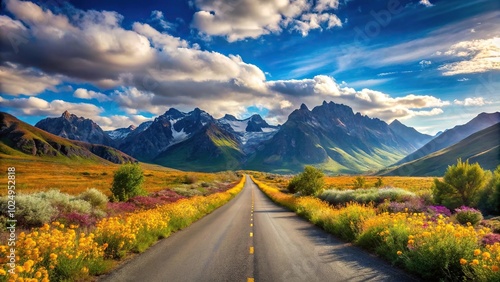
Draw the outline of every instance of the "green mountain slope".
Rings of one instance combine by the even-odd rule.
[[[6,113],[0,112],[0,154],[3,157],[28,157],[32,156],[44,158],[55,158],[63,160],[87,161],[104,163],[109,162],[118,163],[133,162],[135,159],[117,150],[107,146],[85,143],[85,142],[69,140],[52,134],[23,122],[11,115]]]
[[[500,122],[472,135],[449,147],[445,148],[426,156],[410,162],[405,163],[399,166],[390,168],[380,172],[380,174],[387,175],[422,176],[442,176],[449,165],[454,165],[459,157],[463,160],[468,160],[472,163],[478,162],[484,169],[493,170],[500,164]]]
[[[199,132],[195,133],[192,137],[182,142],[173,145],[157,156],[152,162],[165,166],[182,170],[212,172],[217,171],[238,169],[242,161],[244,155],[240,148],[238,141],[233,135],[229,134],[213,123],[209,123],[202,128]]]

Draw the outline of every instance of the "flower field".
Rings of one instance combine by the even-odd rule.
[[[344,206],[334,207],[314,197],[296,197],[290,194],[286,194],[273,187],[261,182],[256,181],[260,189],[275,202],[288,208],[331,233],[375,253],[393,263],[420,277],[433,280],[461,281],[465,279],[476,281],[500,281],[500,243],[484,244],[484,239],[492,234],[488,228],[480,227],[475,227],[470,224],[462,225],[451,221],[449,217],[438,212],[432,213],[414,213],[406,211],[393,213],[381,212],[370,204],[349,203]]]
[[[244,176],[237,185],[226,191],[204,196],[199,196],[183,199],[148,210],[140,210],[111,217],[104,218],[97,222],[95,228],[85,229],[75,225],[67,226],[57,221],[19,234],[16,243],[16,261],[15,274],[9,274],[10,250],[11,246],[5,245],[0,245],[0,281],[81,281],[106,272],[115,264],[115,260],[123,257],[131,252],[142,252],[161,238],[168,237],[172,232],[182,229],[226,203],[242,190],[245,180]]]

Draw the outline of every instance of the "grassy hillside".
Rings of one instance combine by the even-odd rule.
[[[457,159],[468,160],[472,163],[478,162],[484,169],[493,170],[500,164],[500,123],[482,130],[466,138],[454,145],[443,149],[426,156],[399,166],[390,168],[380,172],[384,175],[397,175],[420,176],[442,176],[449,165],[455,164]]]

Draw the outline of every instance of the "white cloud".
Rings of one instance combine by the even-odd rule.
[[[254,96],[266,96],[265,75],[257,66],[244,62],[242,57],[201,50],[199,45],[190,46],[189,42],[160,31],[147,24],[137,22],[132,24],[132,30],[125,29],[121,26],[122,16],[113,12],[107,12],[72,10],[72,15],[58,15],[33,3],[10,0],[6,4],[6,8],[16,19],[1,15],[0,22],[18,32],[25,32],[30,40],[22,45],[19,53],[15,53],[10,46],[9,40],[0,33],[0,49],[6,50],[4,58],[20,65],[31,66],[46,73],[56,73],[66,80],[89,83],[100,88],[114,88],[122,86],[126,89],[133,89],[154,97],[154,107],[149,107],[152,113],[160,113],[159,108],[173,104],[186,105],[205,104],[214,106],[218,103],[227,104],[227,100],[236,101],[249,100]],[[121,100],[122,96],[114,95],[118,103],[130,111],[139,105],[128,104]],[[17,85],[25,87],[35,87],[37,80],[30,84],[24,80]],[[36,89],[24,92],[36,93],[45,88],[41,86]],[[57,84],[59,79],[48,84]]]
[[[471,80],[468,78],[459,78],[461,79],[457,79],[457,81],[462,82]]]
[[[127,127],[131,125],[137,126],[144,122],[151,120],[151,118],[148,118],[141,115],[130,115],[126,116],[120,115],[113,115],[111,116],[85,116],[91,119],[98,124],[104,130],[113,130],[117,128],[123,128]]]
[[[445,64],[439,67],[439,70],[443,71],[443,75],[449,76],[458,74],[477,73],[481,73],[496,70],[500,70],[500,37],[492,37],[494,38],[465,41],[453,44],[445,54],[446,55],[463,59],[461,61]]]
[[[305,37],[311,29],[321,29],[323,25],[327,29],[337,26],[342,26],[341,22],[336,15],[329,13],[322,13],[326,10],[336,9],[338,6],[338,0],[319,0],[314,8],[308,0],[271,0],[265,1],[243,0],[196,0],[195,4],[199,11],[194,14],[192,25],[204,34],[212,36],[225,36],[229,42],[251,38],[257,38],[263,35],[274,33],[280,33],[285,28],[300,31]]]
[[[377,76],[387,76],[399,73],[397,72],[385,72],[377,74]]]
[[[419,63],[420,66],[425,68],[426,67],[430,66],[432,63],[432,61],[426,60],[421,60]]]
[[[442,107],[450,105],[450,102],[442,100],[436,97],[428,95],[417,95],[411,94],[401,97],[392,97],[385,93],[365,88],[361,90],[356,90],[345,85],[347,84],[338,84],[332,77],[324,76],[317,76],[312,79],[292,80],[271,81],[267,83],[270,90],[276,93],[282,100],[286,100],[286,108],[282,107],[283,103],[270,104],[272,116],[277,114],[279,123],[286,121],[287,108],[298,108],[302,102],[311,105],[319,105],[323,100],[346,104],[350,106],[355,110],[372,117],[377,117],[385,120],[389,122],[396,118],[401,119],[409,118],[417,116],[429,116],[438,115],[443,113]]]
[[[77,88],[73,94],[73,96],[82,99],[87,99],[85,100],[95,99],[99,101],[99,102],[110,101],[111,99],[106,95],[102,93],[96,92],[94,91],[81,88]]]
[[[31,97],[27,98],[1,99],[2,105],[8,108],[14,112],[14,114],[21,114],[25,116],[58,116],[66,110],[77,115],[87,117],[96,116],[103,112],[103,109],[93,104],[85,103],[73,103],[60,100],[54,100],[50,102],[36,97]]]
[[[342,23],[336,15],[327,13],[320,14],[316,13],[309,13],[301,15],[300,20],[295,20],[293,21],[295,25],[291,30],[296,30],[300,32],[303,36],[307,36],[310,30],[317,29],[321,30],[325,23],[327,23],[326,28],[329,29],[337,26],[341,27]]]
[[[427,7],[435,6],[428,0],[420,0],[419,3]]]
[[[5,94],[16,95],[22,94],[27,95],[36,95],[48,89],[54,90],[56,85],[60,84],[61,82],[60,78],[54,76],[50,76],[33,68],[23,68],[14,64],[7,63],[5,66],[0,66],[0,92]]]
[[[146,111],[155,114],[162,114],[164,111],[164,107],[160,105],[155,105],[154,99],[155,95],[150,92],[141,91],[136,88],[127,88],[120,91],[115,91],[111,96],[114,101],[123,109],[129,114],[135,114],[139,111]]]
[[[454,104],[458,105],[469,106],[482,106],[487,104],[491,104],[491,102],[487,101],[482,97],[474,97],[470,98],[466,98],[463,100],[454,99]]]
[[[317,0],[316,3],[316,5],[314,9],[315,11],[322,12],[326,10],[337,9],[339,5],[339,0]]]
[[[159,25],[164,29],[174,29],[175,27],[175,25],[166,21],[162,12],[158,10],[155,10],[151,12],[151,17],[154,22],[158,22]]]
[[[131,115],[125,116],[121,115],[101,116],[104,111],[103,109],[92,104],[86,103],[72,103],[60,100],[54,100],[50,102],[36,97],[5,99],[0,97],[0,101],[4,107],[9,108],[9,112],[16,115],[31,116],[59,116],[66,110],[75,115],[91,119],[101,126],[105,130],[111,130],[132,125],[136,126],[143,122],[147,121],[152,119],[139,115]]]

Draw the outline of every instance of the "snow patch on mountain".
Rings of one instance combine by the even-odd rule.
[[[126,138],[132,131],[127,128],[121,128],[111,131],[107,131],[108,136],[112,139],[114,140],[118,140]]]

